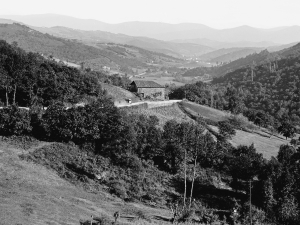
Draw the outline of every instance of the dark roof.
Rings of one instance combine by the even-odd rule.
[[[139,88],[164,88],[164,87],[157,83],[153,81],[148,81],[136,80],[131,83],[132,84],[136,83],[134,84]]]

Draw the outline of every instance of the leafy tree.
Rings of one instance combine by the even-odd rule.
[[[13,135],[19,135],[28,134],[30,133],[32,128],[30,122],[30,115],[28,111],[29,110],[21,109],[14,105],[13,106],[7,107],[0,110],[0,135],[8,136]]]
[[[180,142],[179,138],[177,134],[177,131],[179,127],[179,123],[178,123],[174,120],[170,120],[165,123],[165,124],[163,128],[163,135],[162,135],[164,146],[163,156],[169,166],[170,169],[173,174],[176,174],[181,163],[183,159],[182,153],[182,149],[180,147]]]
[[[236,179],[249,180],[258,175],[264,164],[264,162],[262,154],[256,152],[256,150],[253,144],[248,147],[249,146],[239,146],[235,149],[232,152],[233,157],[231,163],[231,171],[232,177]]]
[[[278,132],[282,134],[287,138],[291,138],[295,135],[296,129],[289,120],[285,118],[281,122],[281,124],[278,128]]]
[[[245,106],[244,102],[243,97],[234,87],[228,87],[227,90],[226,95],[228,99],[228,103],[227,110],[229,110],[231,113],[236,114],[243,113],[244,109],[245,111]]]
[[[229,122],[225,121],[220,121],[219,123],[218,121],[219,134],[225,139],[231,139],[236,133],[236,132],[234,128]]]

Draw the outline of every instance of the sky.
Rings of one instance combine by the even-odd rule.
[[[1,0],[0,15],[25,15],[51,13],[65,15],[85,19],[95,19],[103,22],[112,23],[118,23],[132,21],[164,22],[169,23],[200,23],[215,28],[222,29],[235,27],[245,25],[261,28],[270,28],[284,26],[300,25],[300,0],[79,0],[7,0]]]

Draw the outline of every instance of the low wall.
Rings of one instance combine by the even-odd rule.
[[[128,103],[124,105],[116,105],[116,107],[121,108],[127,107],[128,108],[141,109],[139,108],[147,109],[156,108],[158,107],[171,106],[176,103],[180,102],[182,100],[170,100],[166,101],[156,101],[138,102],[130,104]]]

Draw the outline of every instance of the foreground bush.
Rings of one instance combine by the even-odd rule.
[[[17,135],[29,134],[31,132],[32,128],[30,122],[30,115],[28,110],[24,109],[20,109],[19,107],[15,106],[9,106],[11,107],[4,108],[0,110],[0,135],[6,136]]]

